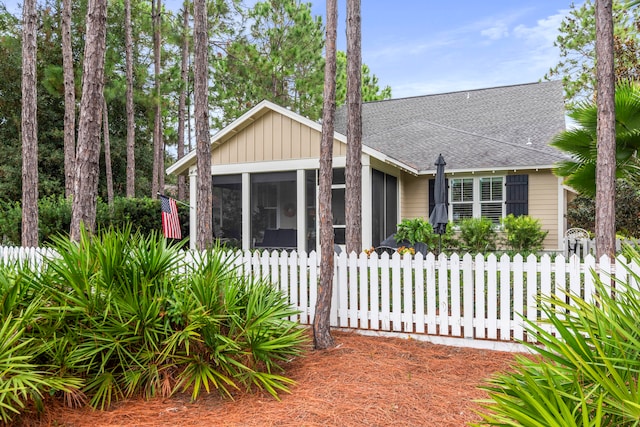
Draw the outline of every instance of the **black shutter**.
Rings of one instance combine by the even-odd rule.
[[[435,179],[429,179],[428,186],[428,204],[429,202],[428,211],[428,216],[429,218],[432,212],[435,207],[434,193],[435,185]],[[449,194],[447,190],[446,197],[446,203],[448,208],[449,202],[449,198],[448,200]],[[445,184],[448,190],[449,186],[448,183],[448,179],[445,179]]]
[[[528,175],[506,175],[506,215],[512,214],[516,216],[528,215]]]

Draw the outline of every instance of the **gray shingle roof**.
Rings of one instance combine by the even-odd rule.
[[[565,130],[565,111],[562,85],[561,81],[552,81],[422,96],[363,103],[363,144],[383,153],[422,172],[435,171],[434,161],[441,152],[447,163],[447,170],[464,170],[494,168],[499,169],[550,165],[566,157],[548,144],[558,132]],[[341,107],[336,113],[335,130],[346,135],[346,107]]]

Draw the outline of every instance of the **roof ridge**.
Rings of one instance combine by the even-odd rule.
[[[545,80],[547,81],[542,81],[505,85],[482,88],[454,90],[455,91],[441,92],[428,94],[408,96],[397,98],[392,98],[363,102],[363,106],[366,105],[377,104],[396,101],[408,100],[421,98],[434,97],[446,95],[450,95],[464,93],[476,92],[499,89],[534,85],[539,84],[554,83],[561,82],[561,80]]]

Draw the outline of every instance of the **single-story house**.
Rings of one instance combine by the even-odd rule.
[[[547,144],[559,132],[565,130],[565,108],[561,81],[550,81],[363,103],[362,198],[362,239],[364,248],[377,245],[395,231],[397,223],[404,218],[428,218],[433,207],[433,185],[438,154],[445,156],[449,220],[485,216],[497,222],[509,213],[526,214],[539,219],[548,234],[544,244],[547,250],[561,250],[568,191],[552,172],[552,165],[566,156]],[[268,101],[263,101],[213,136],[211,145],[213,194],[214,237],[235,241],[243,248],[286,248],[309,252],[318,249],[317,209],[319,156],[322,125]],[[345,233],[344,211],[346,142],[346,109],[337,110],[333,150],[333,218],[336,244],[343,244]],[[195,150],[167,169],[169,174],[188,174],[190,187],[191,223],[196,224],[196,155]],[[196,242],[192,226],[191,243]]]

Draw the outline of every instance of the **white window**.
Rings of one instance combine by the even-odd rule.
[[[495,223],[499,223],[504,214],[505,210],[504,195],[504,177],[500,176],[493,176],[489,177],[455,178],[450,180],[450,204],[451,208],[450,218],[454,223],[466,218],[479,217],[486,217],[491,219]]]

